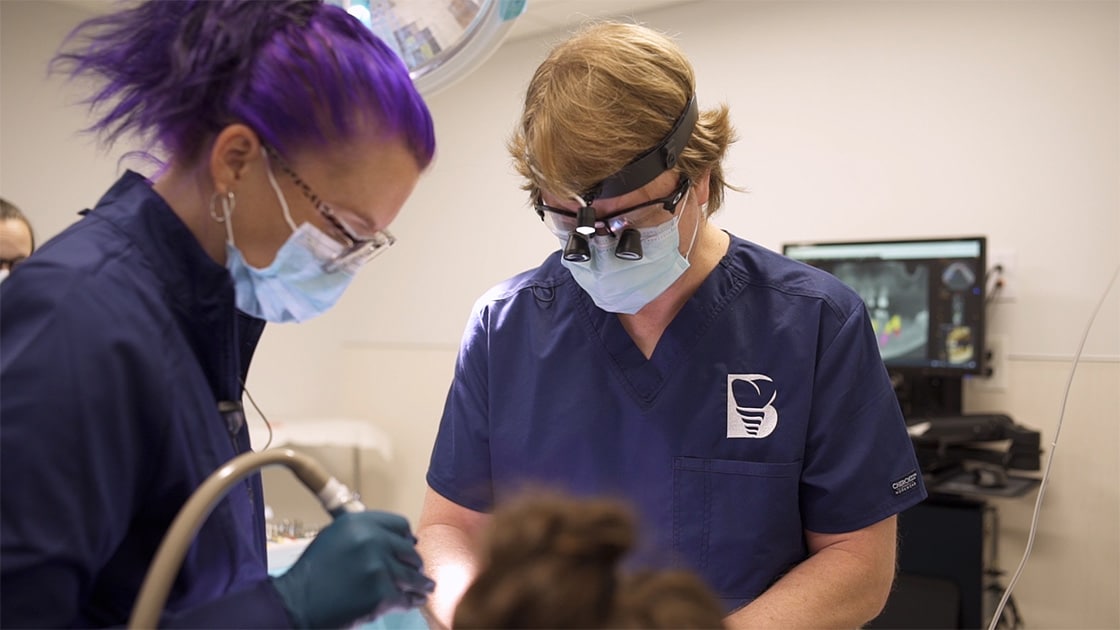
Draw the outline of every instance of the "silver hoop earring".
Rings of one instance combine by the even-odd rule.
[[[228,217],[231,216],[236,206],[236,200],[235,195],[231,190],[223,194],[219,192],[215,192],[210,199],[209,208],[210,217],[216,222],[221,223],[225,223]],[[220,196],[222,207],[222,213],[220,214],[216,211],[215,202]]]

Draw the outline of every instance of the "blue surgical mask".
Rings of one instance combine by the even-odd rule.
[[[339,270],[329,273],[323,271],[322,265],[343,250],[343,246],[309,223],[303,223],[284,243],[269,266],[262,269],[254,267],[245,262],[240,252],[231,242],[227,242],[227,266],[234,280],[236,301],[239,309],[253,316],[272,322],[280,323],[305,321],[325,312],[337,302],[353,278],[353,271]]]
[[[229,198],[223,198],[222,203],[228,237],[226,266],[233,278],[237,307],[248,314],[274,323],[302,322],[325,312],[337,302],[353,278],[356,269],[346,267],[330,272],[324,271],[324,264],[336,258],[345,247],[310,223],[305,223],[297,228],[292,219],[286,201],[270,169],[267,170],[269,180],[280,202],[285,218],[293,232],[277,253],[272,263],[264,269],[249,266],[235,245],[230,222],[233,208]]]
[[[679,250],[679,233],[678,226],[680,215],[675,215],[673,219],[657,227],[640,229],[643,257],[638,260],[622,260],[614,255],[616,240],[605,236],[591,238],[591,259],[587,262],[562,261],[575,280],[600,308],[608,312],[628,314],[636,313],[671,286],[690,266],[687,255],[682,256]],[[689,255],[700,225],[698,216],[697,227],[689,247]],[[569,234],[557,234],[563,246]]]

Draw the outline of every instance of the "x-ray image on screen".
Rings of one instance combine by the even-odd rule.
[[[889,370],[923,374],[954,375],[977,374],[983,372],[985,301],[986,238],[982,236],[881,241],[796,243],[783,245],[783,253],[833,274],[859,294],[866,305],[884,363]]]
[[[886,360],[908,357],[925,357],[929,341],[929,273],[926,266],[920,265],[910,270],[903,261],[860,261],[856,262],[841,262],[832,269],[832,273],[855,290],[863,299],[868,308],[873,328],[877,336],[881,356]]]
[[[965,364],[976,359],[976,350],[971,323],[968,318],[968,295],[978,289],[978,274],[970,263],[963,261],[956,261],[946,265],[940,279],[941,283],[940,291],[948,296],[947,301],[950,306],[950,315],[947,322],[943,324],[941,358],[950,364]]]

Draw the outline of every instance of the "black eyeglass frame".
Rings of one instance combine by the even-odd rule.
[[[324,271],[329,273],[345,267],[357,268],[365,264],[386,250],[396,242],[396,237],[385,229],[379,230],[370,238],[361,238],[338,217],[327,203],[318,196],[304,180],[298,176],[279,153],[266,145],[265,150],[278,166],[296,185],[313,206],[340,234],[347,241],[346,248],[334,258],[323,265]]]
[[[0,269],[14,270],[15,268],[25,262],[29,258],[26,256],[18,256],[20,257],[9,259],[0,259]]]
[[[577,230],[582,227],[594,227],[596,236],[617,236],[610,226],[610,221],[628,213],[651,206],[660,205],[672,216],[690,187],[690,179],[682,176],[676,188],[669,196],[651,200],[612,212],[594,219],[594,223],[589,226],[582,225],[587,221],[581,222],[579,212],[545,205],[539,194],[534,208],[540,219],[544,221],[546,212],[577,220]],[[591,206],[583,206],[587,208]]]

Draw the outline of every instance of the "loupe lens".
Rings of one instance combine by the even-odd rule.
[[[570,262],[585,262],[589,261],[591,257],[590,246],[587,238],[580,234],[572,232],[569,237],[563,253],[564,259]]]
[[[621,234],[615,249],[615,257],[626,260],[640,260],[643,256],[640,233],[637,229],[631,228],[627,228]]]

